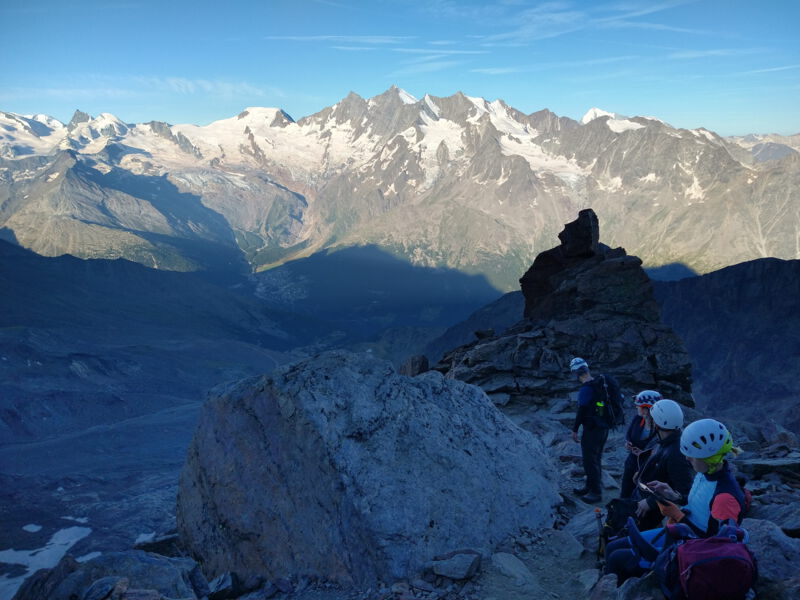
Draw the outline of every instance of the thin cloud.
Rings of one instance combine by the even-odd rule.
[[[617,28],[621,29],[625,28],[650,30],[665,31],[673,33],[681,33],[697,35],[710,35],[712,31],[678,27],[656,23],[646,22],[640,22],[624,20],[603,23],[600,27],[610,29]]]
[[[405,76],[422,74],[440,71],[458,66],[464,63],[460,61],[428,61],[426,62],[420,62],[409,65],[393,72],[389,75],[393,77],[400,76]]]
[[[132,97],[139,94],[136,90],[112,87],[62,87],[30,88],[18,87],[0,90],[0,100],[15,100],[46,97],[53,97],[61,99],[74,99],[78,100],[102,98],[111,98],[115,99]]]
[[[361,36],[329,35],[310,35],[308,36],[265,36],[264,39],[273,40],[304,42],[330,42],[360,44],[388,44],[386,45],[406,43],[416,38],[409,36],[395,36],[365,35]]]
[[[711,49],[707,50],[689,50],[670,53],[666,58],[673,59],[693,59],[717,57],[725,57],[747,55],[763,52],[763,50],[755,49]]]
[[[457,55],[466,55],[487,54],[490,52],[486,50],[457,50],[435,49],[403,48],[392,48],[391,50],[398,53],[417,54],[422,54],[429,55],[434,54],[438,56]]]
[[[753,74],[770,73],[796,69],[800,68],[800,65],[789,65],[787,66],[775,67],[745,71],[738,74],[744,75]]]
[[[471,72],[492,75],[501,75],[515,73],[529,73],[547,70],[560,69],[564,70],[628,62],[636,60],[638,57],[634,55],[621,56],[571,61],[555,61],[538,63],[524,66],[515,66],[479,68],[472,69]]]
[[[524,68],[516,67],[496,67],[494,68],[481,68],[471,69],[471,72],[482,74],[491,75],[503,75],[524,72],[525,70]]]
[[[180,77],[137,77],[133,79],[146,91],[174,93],[182,95],[194,95],[203,94],[225,98],[233,98],[241,96],[261,97],[270,96],[275,96],[283,98],[287,96],[284,92],[276,88],[256,86],[248,82],[204,79],[192,79]]]
[[[331,46],[332,50],[333,49],[344,51],[373,51],[378,49],[374,47],[360,46]]]
[[[510,31],[485,37],[485,45],[493,45],[515,43],[522,44],[538,40],[553,38],[587,29],[622,28],[638,28],[697,34],[707,34],[708,32],[670,26],[657,23],[631,21],[633,19],[665,11],[697,0],[676,0],[653,4],[646,6],[626,4],[618,4],[595,7],[587,9],[575,7],[569,2],[551,2],[521,11],[510,16],[509,22],[513,21],[515,25]],[[609,11],[616,13],[604,16],[599,13]]]

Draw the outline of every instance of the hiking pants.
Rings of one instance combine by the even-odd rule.
[[[652,568],[652,563],[642,558],[632,544],[628,537],[621,537],[608,543],[605,550],[606,563],[604,569],[604,574],[615,573],[618,577],[618,585],[622,584],[625,580],[631,577],[639,577]],[[642,537],[660,552],[663,548],[666,540],[663,534],[664,528],[658,528],[641,532]]]
[[[586,428],[585,425],[581,439],[581,445],[583,465],[586,477],[586,487],[589,492],[598,495],[602,495],[602,470],[601,463],[603,450],[609,433],[608,428],[596,427]]]

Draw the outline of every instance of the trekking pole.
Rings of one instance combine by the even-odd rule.
[[[603,532],[603,516],[601,508],[597,507],[593,510],[595,510],[596,521],[598,530],[598,543],[597,558],[598,566],[602,567],[604,565],[605,543]]]

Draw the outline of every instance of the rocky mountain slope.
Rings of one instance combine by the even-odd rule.
[[[395,87],[369,100],[352,93],[337,104],[295,122],[280,109],[248,108],[239,115],[203,127],[160,123],[125,124],[107,113],[94,118],[78,112],[67,126],[45,116],[0,115],[0,234],[44,255],[70,253],[84,257],[125,257],[147,265],[178,270],[265,267],[335,246],[373,244],[417,265],[446,267],[484,275],[500,290],[514,289],[521,273],[577,210],[591,205],[603,220],[606,241],[628,248],[650,266],[679,262],[701,272],[759,257],[797,258],[798,209],[791,200],[800,188],[800,155],[783,139],[785,151],[758,154],[749,139],[727,140],[707,130],[680,130],[653,118],[627,117],[594,110],[580,124],[545,110],[526,115],[502,102],[464,96],[414,98]]]
[[[708,411],[755,423],[773,419],[796,433],[800,433],[800,416],[797,409],[800,398],[796,383],[800,361],[800,260],[761,259],[733,266],[698,277],[671,282],[654,282],[654,290],[661,307],[662,317],[683,339],[692,358],[695,378],[695,397],[699,406]]]

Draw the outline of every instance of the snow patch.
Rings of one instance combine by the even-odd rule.
[[[618,118],[621,115],[611,112],[605,111],[599,108],[593,107],[588,110],[581,119],[580,122],[585,125],[595,119],[602,117],[610,117],[614,119]]]
[[[80,563],[87,562],[102,555],[102,552],[96,551],[77,557],[76,556],[76,561]]]
[[[609,192],[615,192],[619,191],[622,187],[622,180],[620,176],[615,176],[617,177],[610,178],[606,183],[598,182],[598,186],[601,190]]]
[[[437,118],[439,118],[441,114],[440,108],[435,104],[430,96],[427,93],[424,97],[424,101],[426,105]]]
[[[660,179],[660,177],[656,175],[657,174],[650,172],[652,173],[649,173],[645,176],[639,178],[639,181],[645,183],[657,183]]]
[[[10,564],[17,564],[26,566],[26,573],[17,577],[9,577],[6,573],[0,579],[0,599],[4,600],[11,599],[28,575],[40,569],[45,569],[54,567],[73,545],[90,534],[92,529],[84,527],[70,527],[56,532],[44,547],[32,550],[24,550],[20,551],[9,549],[0,551],[0,562]]]
[[[22,528],[25,532],[35,533],[42,529],[42,525],[32,524],[28,524],[24,526]]]
[[[418,101],[415,97],[404,90],[400,88],[397,88],[397,92],[399,97],[404,104],[414,104],[418,102]]]
[[[709,141],[717,143],[718,139],[710,132],[702,128],[699,129],[690,130],[692,134],[698,137],[702,137]]]
[[[89,522],[89,519],[86,517],[81,517],[63,516],[65,517],[60,517],[64,520],[72,521],[78,523],[85,524]]]
[[[147,542],[151,542],[156,536],[155,531],[150,533],[143,533],[137,536],[134,542],[134,545]]]
[[[636,130],[646,127],[644,125],[625,119],[608,119],[606,122],[607,126],[615,133],[621,133],[625,131]]]
[[[500,138],[501,151],[505,156],[514,155],[520,156],[528,162],[532,171],[548,171],[556,173],[563,179],[563,175],[573,175],[577,177],[586,177],[586,172],[575,161],[562,156],[549,154],[540,146],[534,143],[529,139],[524,142],[520,139],[505,135]]]
[[[696,176],[693,176],[693,182],[691,186],[685,191],[685,197],[690,199],[697,200],[703,200],[705,196],[705,192],[700,185],[698,180]]]

